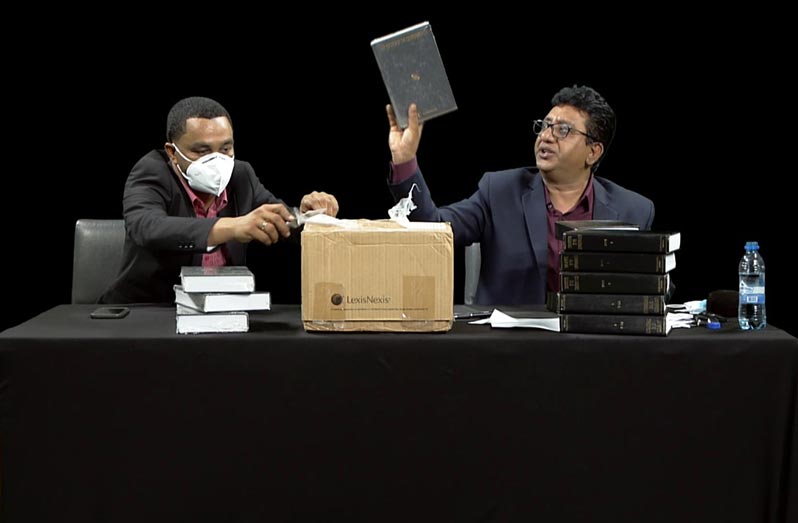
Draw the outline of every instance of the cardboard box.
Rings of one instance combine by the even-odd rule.
[[[341,225],[306,224],[302,234],[302,316],[306,331],[345,331],[433,332],[450,330],[453,322],[453,235],[449,223],[412,223],[409,229],[391,221],[347,220]]]

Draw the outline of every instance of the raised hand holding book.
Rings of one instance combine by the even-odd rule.
[[[373,40],[371,46],[375,56],[399,126],[404,129],[408,126],[408,110],[411,103],[416,103],[420,120],[424,121],[454,111],[457,107],[445,69],[429,22],[424,22]]]

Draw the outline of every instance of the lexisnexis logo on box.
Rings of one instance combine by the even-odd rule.
[[[331,304],[338,306],[343,304],[346,305],[363,305],[386,304],[390,304],[393,299],[389,296],[366,295],[360,296],[355,296],[343,295],[336,293],[331,296]]]

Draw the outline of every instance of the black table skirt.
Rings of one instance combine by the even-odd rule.
[[[89,320],[90,306],[59,306],[0,335],[0,446],[2,450],[2,521],[111,521],[115,522],[192,521],[391,521],[798,522],[798,340],[772,326],[761,332],[742,332],[733,328],[677,330],[667,337],[571,335],[532,330],[503,330],[458,323],[446,334],[305,334],[296,305],[252,314],[249,334],[175,335],[174,307],[137,307],[123,320]]]

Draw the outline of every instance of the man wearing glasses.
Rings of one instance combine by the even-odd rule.
[[[593,173],[611,144],[615,130],[615,113],[599,93],[587,86],[562,88],[552,99],[552,108],[543,120],[535,120],[533,128],[537,136],[534,147],[536,168],[520,168],[484,174],[475,193],[470,198],[440,208],[434,204],[416,159],[422,128],[415,105],[410,106],[408,127],[403,130],[397,125],[391,105],[387,106],[392,167],[389,188],[396,200],[406,197],[414,183],[419,188],[412,193],[416,208],[409,217],[416,221],[445,221],[451,223],[456,245],[465,246],[479,241],[481,245],[481,268],[475,302],[481,304],[543,304],[547,290],[559,291],[559,254],[561,241],[555,235],[555,222],[563,220],[619,220],[637,224],[644,230],[650,229],[654,216],[654,202]]]

